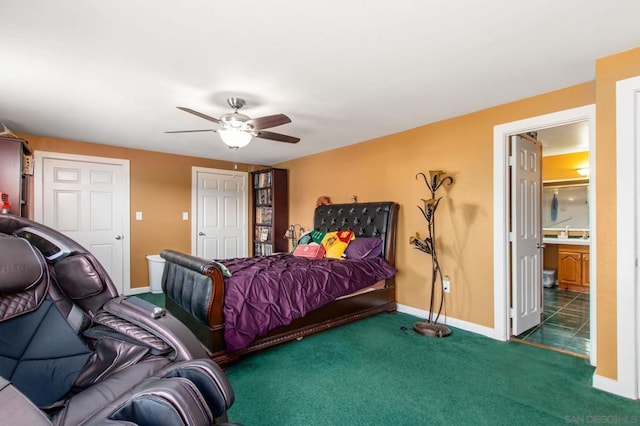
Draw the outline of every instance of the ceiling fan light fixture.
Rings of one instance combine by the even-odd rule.
[[[247,146],[250,142],[252,138],[251,133],[235,128],[226,128],[218,130],[218,132],[223,142],[231,148],[241,148]]]
[[[220,120],[225,126],[230,127],[228,126],[235,127],[241,127],[245,126],[245,122],[249,121],[251,119],[247,116],[236,112],[232,113],[228,113],[221,116]]]
[[[239,113],[237,110],[245,105],[245,101],[240,98],[233,97],[227,99],[228,104],[234,109],[234,112],[221,115],[219,119],[197,111],[190,108],[178,106],[177,108],[183,111],[217,124],[218,129],[171,131],[165,133],[185,133],[207,131],[211,131],[219,133],[224,143],[231,148],[236,149],[241,148],[249,144],[253,137],[275,141],[295,144],[299,142],[299,138],[293,137],[270,131],[264,131],[267,129],[289,123],[292,120],[284,114],[277,114],[255,118]]]

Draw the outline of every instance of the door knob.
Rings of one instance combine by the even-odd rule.
[[[198,231],[198,236],[205,236],[206,234],[204,232],[200,231],[199,233]]]
[[[545,248],[546,246],[546,244],[544,243],[537,243],[536,246],[536,248],[540,249],[541,248]]]
[[[123,237],[120,235],[116,235],[115,239],[117,240],[121,240]]]

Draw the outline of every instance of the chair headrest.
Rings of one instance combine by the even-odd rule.
[[[20,292],[30,289],[40,282],[44,273],[44,267],[43,260],[33,247],[25,240],[13,237],[5,236],[0,237],[0,293],[4,294]]]
[[[77,254],[62,259],[55,264],[54,268],[57,280],[59,285],[70,298],[76,300],[84,299],[101,293],[104,289],[103,279],[97,271],[91,260],[90,256],[82,254]]]

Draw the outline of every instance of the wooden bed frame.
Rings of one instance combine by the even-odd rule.
[[[190,328],[210,352],[212,359],[223,366],[243,355],[306,336],[382,312],[396,313],[395,277],[386,280],[382,288],[339,299],[326,305],[287,325],[278,327],[266,335],[258,338],[247,348],[230,353],[225,350],[223,309],[224,291],[224,277],[216,262],[165,249],[161,254],[166,261],[162,284],[166,297],[166,309]],[[375,202],[325,205],[317,207],[314,214],[314,228],[322,231],[353,230],[357,237],[377,237],[383,240],[383,257],[390,265],[395,267],[396,233],[399,205],[392,202]]]

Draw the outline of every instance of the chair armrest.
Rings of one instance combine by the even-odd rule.
[[[0,376],[0,411],[2,414],[0,417],[0,426],[11,426],[21,424],[33,426],[51,426],[51,423],[45,414],[39,409],[23,394],[14,387],[9,381]]]
[[[163,309],[159,312],[154,305],[142,303],[142,299],[136,298],[117,297],[107,302],[103,307],[104,310],[118,317],[126,320],[159,337],[172,347],[176,352],[175,360],[187,360],[201,358],[208,358],[210,354],[197,338],[185,325]]]

